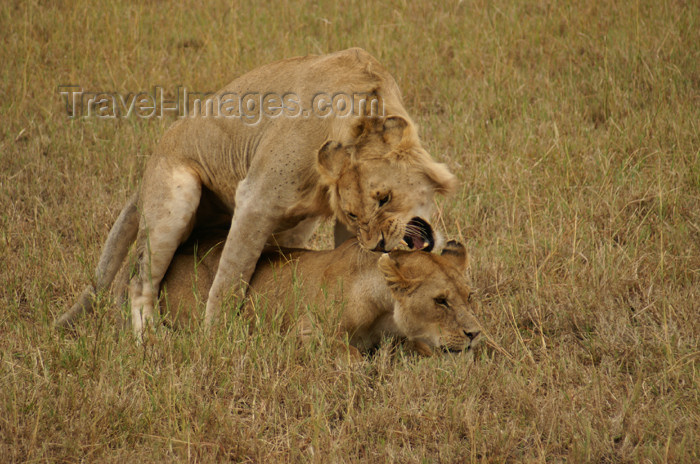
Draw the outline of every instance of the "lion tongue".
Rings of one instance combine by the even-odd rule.
[[[426,244],[422,237],[418,236],[414,236],[412,235],[410,236],[412,248],[416,250],[420,250],[424,248],[425,248]]]

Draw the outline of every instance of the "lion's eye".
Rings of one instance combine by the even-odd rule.
[[[354,221],[357,220],[357,216],[355,214],[351,213],[347,213],[347,215],[350,219]]]
[[[390,194],[386,194],[379,199],[379,207],[381,207],[388,203],[390,200]]]
[[[434,301],[437,305],[442,306],[446,308],[449,308],[449,304],[446,297],[438,297],[433,299],[435,300]]]

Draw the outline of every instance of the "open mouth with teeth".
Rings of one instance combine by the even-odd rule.
[[[410,249],[429,251],[433,249],[435,242],[432,228],[429,223],[419,217],[414,217],[406,226],[404,240]]]

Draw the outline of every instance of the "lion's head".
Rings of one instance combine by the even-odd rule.
[[[467,261],[465,248],[457,242],[449,241],[440,255],[424,252],[412,252],[399,250],[383,255],[378,262],[379,268],[383,274],[395,300],[394,322],[410,341],[421,342],[429,346],[449,351],[467,351],[478,341],[481,331],[480,326],[471,311],[470,296],[471,292],[464,276]]]
[[[318,169],[324,184],[328,186],[330,204],[337,218],[356,234],[361,245],[368,250],[389,251],[405,241],[409,248],[431,250],[434,242],[431,228],[427,221],[433,213],[435,193],[448,194],[456,188],[456,179],[444,164],[436,163],[422,147],[412,123],[400,116],[392,116],[382,119],[366,119],[356,128],[352,143],[347,144],[331,141],[326,142],[318,152]]]

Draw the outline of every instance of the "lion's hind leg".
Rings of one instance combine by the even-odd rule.
[[[141,339],[144,327],[152,321],[160,283],[166,273],[177,247],[186,240],[194,226],[196,212],[201,196],[201,181],[195,172],[183,166],[170,167],[163,160],[154,168],[158,175],[145,178],[142,190],[142,217],[137,239],[137,271],[129,286],[129,295],[132,317],[132,327],[136,336]]]

